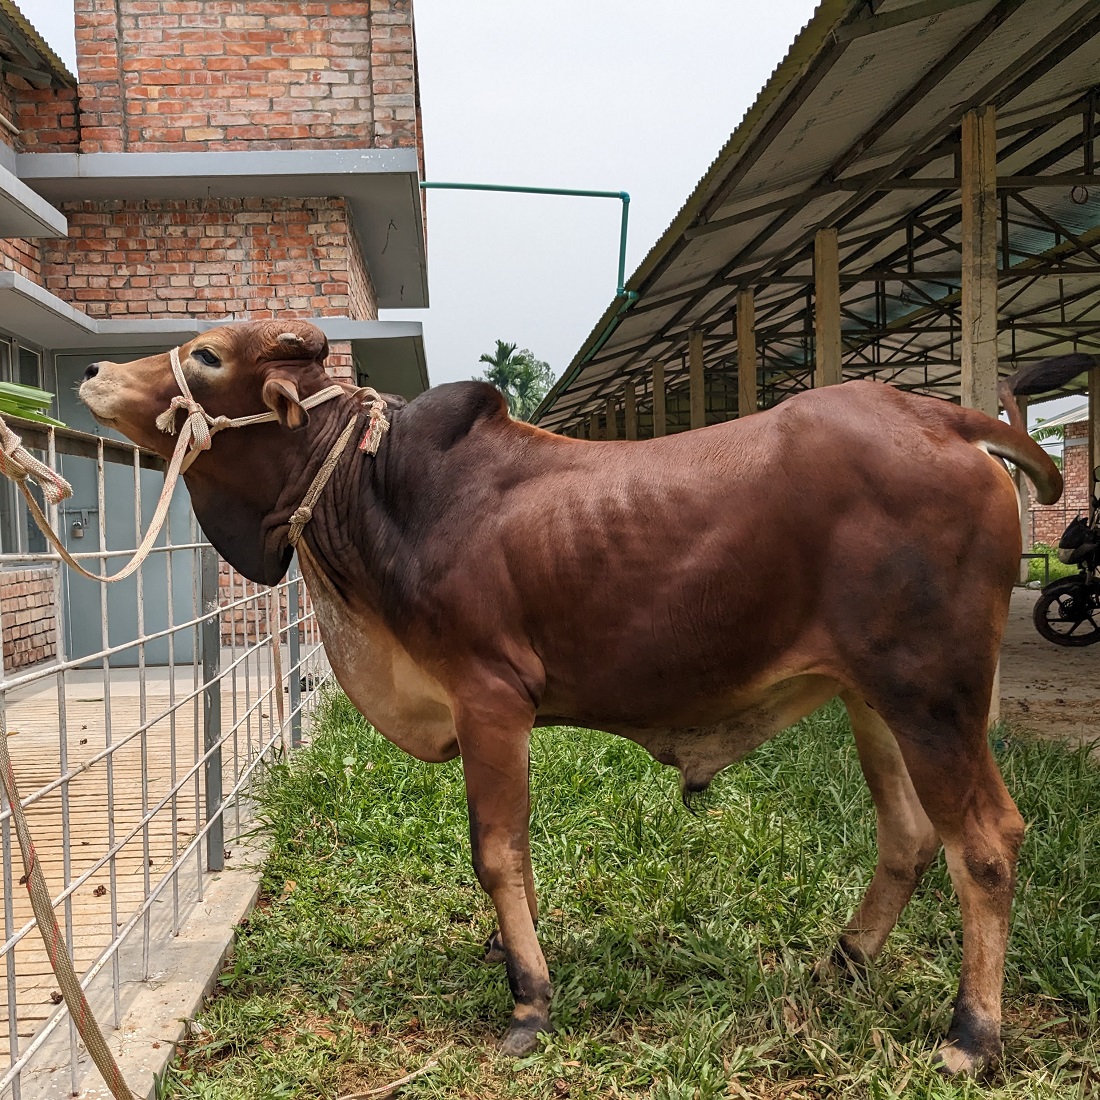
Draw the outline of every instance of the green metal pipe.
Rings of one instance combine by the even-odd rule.
[[[494,184],[480,184],[440,181],[420,181],[420,189],[459,190],[568,196],[577,197],[610,198],[619,200],[622,204],[616,297],[628,296],[625,287],[625,269],[630,197],[628,192],[582,189],[534,187],[527,186]]]

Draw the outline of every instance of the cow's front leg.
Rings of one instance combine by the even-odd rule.
[[[547,967],[535,933],[533,888],[529,899],[529,813],[528,754],[530,723],[524,728],[513,722],[501,723],[496,716],[483,713],[458,722],[467,792],[473,865],[478,879],[495,906],[509,983],[516,1004],[502,1047],[504,1053],[518,1057],[537,1047],[537,1034],[550,1030],[549,1010],[551,991]]]

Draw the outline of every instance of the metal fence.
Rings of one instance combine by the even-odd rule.
[[[164,977],[161,968],[175,937],[201,914],[204,893],[250,827],[253,788],[268,763],[301,741],[303,724],[328,673],[311,609],[295,570],[275,589],[256,586],[225,566],[199,532],[184,493],[179,493],[157,546],[134,578],[111,587],[77,579],[24,535],[23,550],[0,553],[0,612],[6,642],[0,701],[21,793],[61,926],[87,994],[110,1040],[143,990]],[[3,1047],[0,1051],[0,1096],[16,1100],[78,1092],[89,1065],[58,993],[28,903],[7,802],[0,803],[3,923]],[[49,517],[75,554],[100,572],[116,572],[136,546],[163,481],[161,461],[133,446],[80,433],[18,425],[25,442],[72,481],[77,494]]]

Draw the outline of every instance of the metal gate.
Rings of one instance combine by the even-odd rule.
[[[310,607],[295,570],[275,589],[256,586],[231,570],[204,540],[185,502],[177,502],[164,536],[132,581],[132,599],[113,602],[101,585],[92,598],[65,580],[57,554],[0,554],[0,625],[9,644],[0,681],[0,702],[23,799],[61,926],[88,996],[109,1037],[152,981],[178,933],[197,917],[211,873],[219,872],[250,821],[250,794],[268,762],[296,745],[328,671]],[[55,1003],[56,987],[30,911],[6,801],[0,805],[3,926],[0,1096],[17,1100],[78,1092],[88,1061],[63,1005]],[[132,445],[77,432],[12,422],[25,441],[96,495],[97,533],[69,543],[78,556],[99,572],[116,572],[134,548],[152,489],[160,489],[162,461]],[[80,653],[69,653],[69,638],[84,638]],[[275,644],[285,675],[276,683]],[[74,520],[53,510],[54,527]],[[22,646],[23,637],[46,643]]]

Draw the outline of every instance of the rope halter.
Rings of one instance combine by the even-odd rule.
[[[271,411],[239,417],[210,416],[192,394],[181,365],[178,346],[169,351],[171,366],[180,394],[172,398],[167,409],[156,418],[156,428],[168,434],[177,433],[177,415],[180,410],[187,412],[165,475],[165,480],[151,524],[131,560],[118,572],[110,576],[87,571],[68,551],[42,511],[26,483],[29,477],[38,483],[48,504],[55,505],[72,495],[72,488],[64,478],[34,457],[24,448],[18,435],[0,418],[0,473],[17,483],[39,528],[64,561],[82,576],[104,583],[119,581],[133,574],[149,554],[165,520],[178,476],[189,468],[200,452],[210,450],[214,435],[221,430],[279,421],[278,415]],[[385,417],[386,400],[371,387],[352,389],[335,383],[300,401],[301,407],[307,410],[344,395],[369,400],[369,422],[358,449],[375,455],[390,424]],[[359,404],[313,480],[300,506],[292,513],[289,541],[296,546],[320,496],[350,439],[361,412]]]

